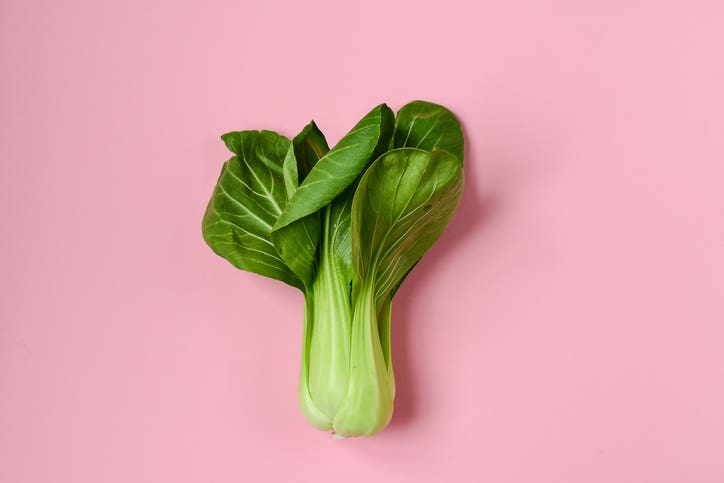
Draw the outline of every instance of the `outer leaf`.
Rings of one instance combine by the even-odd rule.
[[[317,211],[329,203],[353,183],[375,157],[383,153],[388,148],[394,126],[394,115],[388,106],[381,104],[368,113],[351,131],[340,140],[338,144],[317,162],[294,194],[274,227],[277,230],[301,218]]]
[[[307,421],[315,427],[321,430],[327,430],[332,428],[332,417],[324,412],[314,400],[310,391],[309,378],[309,367],[312,335],[314,307],[314,299],[308,292],[305,296],[305,306],[304,327],[302,349],[302,355],[299,384],[298,388],[299,392],[299,401],[301,409]]]
[[[352,260],[351,211],[352,202],[355,191],[356,183],[349,187],[328,206],[330,222],[329,229],[327,235],[329,239],[329,246],[334,256],[336,267],[342,277],[349,283],[354,275]]]
[[[222,138],[230,150],[236,154],[224,164],[202,222],[202,230],[205,241],[214,252],[226,259],[238,268],[273,278],[302,289],[302,283],[279,256],[270,238],[271,229],[286,205],[286,195],[282,170],[282,165],[290,143],[288,139],[276,133],[268,131],[243,131],[224,134]]]
[[[349,268],[351,257],[349,253],[341,258],[336,249],[339,243],[336,236],[340,233],[349,233],[349,223],[346,230],[337,231],[334,225],[340,223],[332,215],[331,204],[320,211],[322,226],[317,271],[312,289],[315,303],[311,321],[312,326],[310,346],[309,375],[308,383],[310,392],[319,408],[332,418],[346,393],[349,377],[350,332],[352,312],[350,297],[350,279],[353,273]]]
[[[361,284],[354,305],[350,334],[349,377],[346,392],[334,416],[333,423],[333,431],[343,436],[372,435],[387,425],[393,413],[395,387],[393,374],[385,359],[381,335],[378,331],[378,323],[377,314],[380,306],[376,304],[374,293],[374,284]]]
[[[392,292],[381,301],[378,317],[378,332],[386,366],[389,373],[389,378],[392,390],[392,396],[394,399],[395,391],[395,382],[391,356],[391,305],[394,292]]]
[[[311,289],[317,264],[317,254],[321,228],[320,213],[314,212],[279,229],[271,232],[270,237],[276,248],[279,255],[297,276],[301,279],[307,290]],[[328,145],[323,135],[314,122],[310,122],[294,139],[289,147],[284,161],[283,172],[287,199],[293,198],[299,184],[303,180],[321,157],[329,151]]]
[[[460,125],[454,114],[443,106],[423,101],[414,101],[400,108],[397,114],[396,125],[393,143],[395,148],[410,147],[431,151],[436,148],[447,151],[455,155],[462,161],[464,156],[464,140]]]
[[[460,125],[454,114],[443,106],[423,101],[414,101],[402,107],[398,112],[396,122],[396,128],[393,142],[394,148],[413,147],[430,151],[434,149],[442,149],[458,156],[462,162],[464,153],[464,139]],[[394,296],[399,287],[406,277],[407,273],[399,281],[390,294]]]
[[[431,152],[408,148],[389,151],[376,161],[363,176],[354,197],[352,208],[352,238],[354,267],[363,284],[373,283],[375,287],[375,298],[379,306],[420,258],[440,236],[452,217],[462,195],[463,183],[462,163],[458,157],[442,150],[435,150]]]

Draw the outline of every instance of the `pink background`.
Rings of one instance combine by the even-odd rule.
[[[724,10],[718,1],[576,1],[306,2],[47,1],[5,0],[0,8],[0,218],[0,482],[17,483],[314,481],[319,482],[724,482]],[[268,128],[292,136],[313,116],[333,143],[374,105],[385,100],[395,109],[417,97],[441,103],[457,112],[467,133],[467,191],[452,225],[407,281],[394,306],[393,351],[399,390],[392,426],[374,438],[337,441],[307,425],[296,405],[303,298],[294,288],[233,269],[203,244],[199,224],[222,162],[229,156],[218,136],[226,130]]]

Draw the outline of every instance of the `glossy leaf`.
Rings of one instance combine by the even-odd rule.
[[[464,156],[464,140],[460,125],[454,114],[443,106],[423,101],[414,101],[402,107],[397,113],[395,133],[393,142],[394,148],[412,147],[429,151],[440,149],[447,151],[455,155],[462,161]]]
[[[302,282],[307,290],[311,289],[317,265],[317,248],[321,234],[320,213],[314,212],[270,233],[270,237],[279,255]],[[283,163],[283,174],[287,201],[293,197],[299,185],[318,161],[329,149],[325,138],[314,122],[310,122],[291,142]]]
[[[394,128],[394,114],[387,105],[381,104],[368,113],[339,143],[317,162],[293,195],[273,229],[279,229],[307,215],[315,212],[332,201],[351,185],[375,158],[387,150]]]
[[[430,152],[409,148],[391,150],[377,160],[367,171],[362,178],[355,195],[352,207],[352,255],[355,269],[363,284],[371,283],[375,284],[375,297],[379,305],[439,237],[451,219],[462,194],[463,184],[462,161],[456,156],[440,149]]]
[[[215,253],[226,259],[238,268],[276,279],[302,289],[302,282],[279,256],[270,238],[270,231],[285,207],[287,199],[283,175],[283,164],[290,142],[287,138],[271,131],[243,131],[226,133],[221,138],[235,155],[224,164],[202,222],[202,230],[205,241]]]

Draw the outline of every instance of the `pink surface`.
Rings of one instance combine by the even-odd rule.
[[[632,1],[594,2],[331,2],[48,2],[9,0],[0,6],[0,218],[0,482],[17,483],[314,481],[319,482],[723,482],[724,476],[724,12],[720,2]],[[301,340],[302,296],[292,288],[234,269],[203,245],[199,223],[226,152],[218,136],[226,130],[268,128],[293,136],[313,116],[333,143],[378,101],[396,108],[417,97],[441,103],[457,112],[467,133],[467,190],[453,224],[408,280],[394,306],[393,352],[399,390],[392,426],[374,438],[338,441],[308,426],[297,407],[296,390]]]

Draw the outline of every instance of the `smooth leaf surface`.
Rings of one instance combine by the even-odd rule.
[[[311,121],[292,141],[298,167],[298,184],[301,184],[320,159],[326,155],[330,150],[325,137],[314,121]]]
[[[351,210],[352,202],[356,186],[352,185],[340,195],[328,206],[330,221],[329,229],[327,233],[329,240],[328,246],[334,257],[336,268],[348,284],[354,275],[352,260]]]
[[[287,199],[283,174],[283,163],[290,144],[289,139],[270,131],[242,131],[223,134],[222,139],[235,155],[224,164],[202,222],[202,230],[205,241],[215,253],[226,259],[238,268],[276,279],[302,289],[302,282],[279,256],[270,238],[271,229],[284,209]]]
[[[368,113],[353,129],[340,140],[338,144],[317,162],[293,195],[273,229],[279,229],[322,208],[338,196],[359,177],[372,160],[387,150],[394,128],[394,114],[387,105],[381,104]]]
[[[458,120],[451,111],[440,105],[422,101],[414,101],[402,107],[397,114],[395,132],[393,142],[395,148],[411,147],[431,151],[435,149],[442,149],[455,155],[462,161],[464,157],[464,143],[463,134]]]
[[[375,287],[375,297],[379,303],[398,285],[407,273],[440,236],[452,217],[462,195],[463,183],[462,161],[456,156],[443,150],[426,151],[408,148],[391,150],[377,160],[367,171],[361,180],[353,201],[352,210],[352,253],[355,270],[364,283],[373,283]]]
[[[443,106],[425,101],[413,101],[402,107],[397,113],[395,133],[393,141],[393,148],[412,147],[429,151],[436,149],[442,149],[458,156],[463,162],[464,150],[464,140],[462,130],[458,121],[454,114]],[[391,292],[392,297],[414,266],[398,282]]]
[[[279,255],[302,282],[308,291],[312,286],[317,265],[317,249],[321,233],[320,212],[314,212],[270,233],[270,237]],[[315,165],[329,150],[325,137],[314,122],[310,122],[292,141],[286,154],[283,165],[283,174],[287,200],[293,197],[299,185]]]

